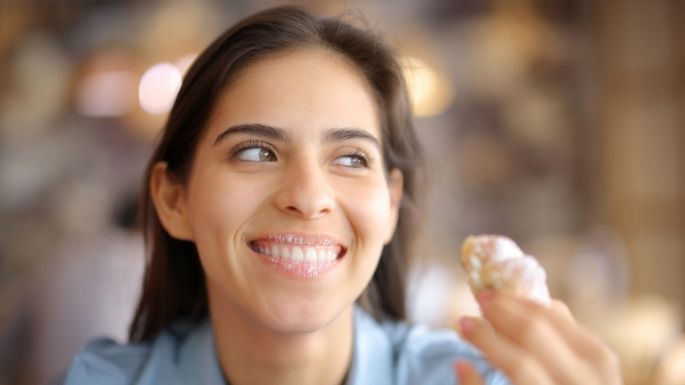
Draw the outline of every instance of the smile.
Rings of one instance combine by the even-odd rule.
[[[260,256],[260,260],[264,261],[266,265],[287,276],[294,278],[307,280],[322,276],[334,270],[340,263],[347,249],[331,237],[319,235],[292,233],[278,233],[265,235],[249,242],[249,247]]]
[[[345,248],[332,238],[325,236],[288,233],[281,233],[277,234],[270,234],[256,240],[249,242],[251,250],[274,259],[286,262],[297,262],[309,264],[314,264],[329,263],[333,262],[344,254]]]

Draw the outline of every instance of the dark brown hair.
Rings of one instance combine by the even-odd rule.
[[[360,302],[378,318],[405,319],[405,281],[410,237],[413,231],[417,190],[417,172],[422,163],[421,151],[415,135],[405,86],[400,67],[392,51],[374,35],[337,18],[320,18],[303,9],[292,7],[279,7],[257,13],[239,22],[214,41],[197,59],[188,72],[171,111],[160,141],[148,165],[141,198],[141,219],[149,257],[144,278],[142,294],[128,334],[132,342],[151,339],[164,327],[179,319],[198,321],[208,316],[208,306],[204,275],[194,243],[172,238],[161,224],[150,198],[150,179],[152,167],[159,161],[167,162],[167,172],[181,184],[188,180],[197,144],[204,131],[217,100],[234,75],[252,62],[267,55],[304,47],[318,47],[336,52],[352,62],[362,71],[375,93],[381,117],[383,153],[386,170],[400,169],[404,177],[404,196],[400,206],[398,228],[391,242],[384,247],[378,267]]]

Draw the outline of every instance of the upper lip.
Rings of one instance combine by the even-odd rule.
[[[250,239],[250,243],[258,242],[262,241],[296,245],[313,246],[339,246],[345,249],[345,246],[335,237],[325,234],[291,232],[290,232],[276,232],[272,233],[266,233]]]

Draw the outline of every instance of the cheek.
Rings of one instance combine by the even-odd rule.
[[[203,268],[210,284],[224,287],[228,281],[239,287],[249,287],[251,283],[247,279],[250,274],[243,274],[245,268],[243,259],[237,257],[242,240],[240,231],[259,210],[265,199],[260,193],[265,188],[238,175],[223,172],[206,172],[202,175],[198,175],[190,195],[191,205],[189,206],[191,219],[190,224]],[[233,278],[227,281],[225,274],[229,274]]]
[[[238,234],[238,230],[255,212],[262,201],[257,186],[252,186],[236,177],[231,177],[223,173],[206,173],[202,175],[198,175],[190,195],[189,215],[191,219],[190,224],[198,247],[201,251],[209,248],[222,250],[230,246]]]
[[[348,187],[345,196],[345,210],[348,214],[348,218],[355,230],[360,241],[365,243],[382,245],[385,233],[383,230],[387,227],[390,216],[390,200],[387,185],[380,181],[366,186]]]

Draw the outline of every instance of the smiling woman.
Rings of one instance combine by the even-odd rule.
[[[376,104],[363,75],[335,52],[319,48],[298,48],[283,54],[268,56],[256,60],[239,72],[218,100],[211,119],[199,141],[188,180],[182,184],[169,177],[167,163],[159,162],[152,170],[151,194],[162,224],[173,237],[194,242],[205,273],[212,316],[222,313],[221,324],[214,324],[217,335],[224,328],[235,330],[237,326],[225,322],[236,314],[250,313],[250,321],[277,333],[318,331],[333,321],[351,317],[351,305],[370,281],[385,243],[389,241],[394,230],[402,189],[402,172],[395,168],[386,173],[382,163],[381,134]],[[337,252],[333,261],[325,260],[331,251]],[[272,256],[260,251],[268,249]]]
[[[421,152],[414,134],[404,82],[392,52],[374,36],[338,19],[319,18],[299,8],[284,7],[261,12],[233,26],[198,57],[184,80],[161,139],[147,169],[142,199],[144,229],[150,255],[144,280],[143,293],[130,330],[131,344],[121,346],[103,338],[87,344],[74,360],[66,376],[65,384],[353,384],[452,384],[456,382],[454,363],[459,361],[460,384],[504,384],[509,382],[472,347],[449,331],[431,331],[405,323],[405,271],[413,228]],[[520,384],[536,384],[516,364],[527,359],[525,369],[540,369],[505,338],[495,347],[486,326],[480,327],[472,319],[462,323],[467,337]],[[503,296],[492,296],[486,314],[494,314],[506,332],[515,324],[506,320],[535,304]],[[545,337],[556,338],[539,320],[549,316],[546,309],[533,309]],[[610,384],[602,378],[594,383],[585,376],[578,384]],[[548,372],[542,372],[539,383],[550,384]],[[569,317],[560,315],[569,330]]]
[[[144,195],[147,212],[145,227],[153,251],[144,296],[131,331],[133,340],[148,339],[177,318],[203,319],[207,313],[207,292],[212,299],[212,278],[224,285],[236,285],[251,304],[267,310],[290,309],[279,300],[265,292],[269,288],[278,294],[286,294],[265,273],[251,264],[259,258],[236,258],[260,235],[287,233],[323,234],[339,239],[341,249],[362,248],[375,256],[358,260],[375,265],[383,245],[354,238],[356,229],[343,218],[351,210],[370,217],[372,225],[391,234],[398,211],[403,211],[400,228],[410,226],[414,193],[415,168],[419,165],[420,153],[411,127],[401,75],[390,52],[377,46],[371,37],[335,19],[320,20],[300,10],[285,8],[258,14],[233,27],[202,54],[187,75],[148,173],[149,189]],[[394,319],[404,319],[404,275],[408,237],[398,236],[387,249],[385,258],[364,298],[373,313]],[[381,201],[368,201],[373,211],[360,207],[345,208],[340,200],[358,200],[369,192]],[[345,295],[352,303],[367,284]],[[378,209],[387,211],[384,223],[374,214]],[[165,276],[177,283],[170,289],[160,277]],[[329,301],[344,293],[328,293]],[[391,208],[390,186],[395,186]],[[358,264],[349,257],[344,263]],[[401,194],[405,203],[399,208]],[[288,298],[297,298],[295,290]]]

